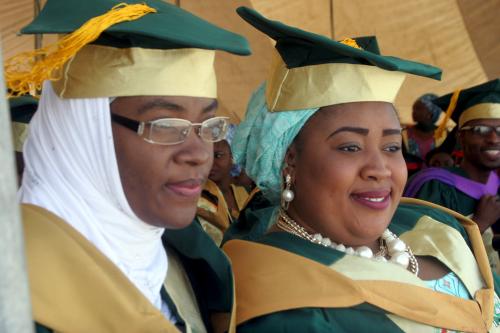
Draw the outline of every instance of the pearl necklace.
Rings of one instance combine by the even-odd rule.
[[[387,228],[379,239],[380,249],[375,255],[370,248],[366,246],[361,246],[356,248],[348,247],[340,243],[336,243],[318,233],[314,234],[310,234],[300,225],[287,215],[285,211],[280,210],[277,226],[281,229],[316,244],[331,248],[348,254],[383,262],[391,262],[400,265],[414,274],[418,275],[419,268],[417,260],[408,246]]]

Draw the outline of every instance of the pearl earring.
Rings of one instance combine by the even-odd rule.
[[[293,201],[294,197],[294,193],[291,189],[291,177],[288,173],[285,177],[285,188],[282,192],[281,197],[281,207],[286,211],[288,208],[290,202]]]

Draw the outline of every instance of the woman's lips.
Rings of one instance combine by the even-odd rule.
[[[201,180],[187,180],[185,181],[175,182],[166,184],[165,187],[172,192],[180,196],[190,198],[197,197],[201,194],[203,181]]]
[[[351,194],[351,198],[356,201],[356,202],[365,206],[372,209],[382,210],[387,208],[390,204],[390,197],[391,191],[371,191],[369,192],[359,192]]]

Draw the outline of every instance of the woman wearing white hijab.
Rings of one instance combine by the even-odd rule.
[[[174,6],[155,0],[135,5],[119,5],[113,0],[87,2],[51,0],[24,33],[72,33],[60,41],[56,50],[34,65],[30,73],[17,73],[16,58],[6,64],[7,83],[13,92],[20,94],[44,82],[38,111],[30,124],[30,131],[24,150],[26,166],[19,196],[22,205],[32,303],[37,332],[178,332],[213,332],[216,328],[210,320],[215,313],[231,313],[233,296],[229,262],[195,222],[196,204],[211,167],[213,143],[224,138],[228,120],[214,115],[217,107],[215,76],[213,66],[214,49],[219,49],[238,54],[249,54],[245,38],[214,26]],[[57,65],[44,76],[43,71],[58,62],[53,59],[68,59],[59,78],[56,74]],[[101,29],[95,33],[96,43],[82,42],[93,29]],[[186,32],[182,39],[171,26]],[[228,330],[227,321],[216,329]],[[81,23],[92,19],[80,28]]]

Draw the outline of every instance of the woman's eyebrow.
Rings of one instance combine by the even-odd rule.
[[[155,108],[160,108],[167,109],[173,111],[184,111],[185,109],[184,107],[178,104],[162,99],[156,99],[151,101],[150,101],[139,108],[139,114],[147,113],[146,112]],[[205,113],[211,112],[217,109],[219,101],[215,100],[207,106],[203,108],[202,112]]]
[[[399,135],[401,135],[402,131],[401,127],[396,129],[384,129],[382,133],[382,136]]]
[[[347,127],[341,127],[336,130],[328,136],[326,140],[330,139],[330,138],[339,133],[344,132],[351,132],[359,134],[364,136],[368,135],[369,131],[367,128],[353,127],[345,126]]]
[[[163,100],[164,99],[154,99],[156,100],[149,101],[143,105],[138,110],[139,114],[143,114],[155,108],[161,108],[170,110],[175,111],[181,111],[185,110],[183,107],[175,103]]]
[[[342,127],[336,130],[327,137],[327,140],[334,136],[335,135],[342,132],[351,132],[359,134],[364,136],[368,135],[370,129],[358,127],[353,127],[345,126],[347,127]],[[401,127],[396,129],[384,129],[382,133],[382,136],[400,135],[402,131]]]
[[[218,101],[216,100],[215,99],[212,103],[203,109],[203,113],[205,113],[213,111],[217,109],[218,107]]]

